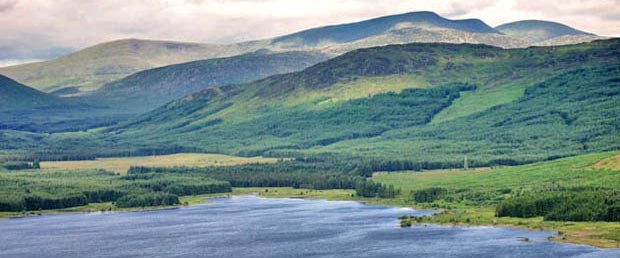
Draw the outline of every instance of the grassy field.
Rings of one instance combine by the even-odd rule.
[[[415,190],[431,187],[443,187],[451,190],[464,189],[491,191],[507,188],[514,189],[530,189],[554,184],[558,184],[565,187],[592,186],[602,186],[620,189],[620,169],[596,169],[601,162],[617,157],[617,154],[603,153],[598,153],[562,159],[549,162],[536,163],[520,166],[489,169],[467,170],[446,170],[428,171],[423,173],[409,172],[377,173],[373,176],[374,180],[384,183],[391,184],[400,189],[405,193]]]
[[[149,207],[145,209],[156,209],[171,208],[202,203],[206,198],[250,194],[271,198],[299,198],[356,201],[377,205],[408,207],[439,210],[437,215],[424,218],[420,222],[448,225],[499,226],[515,227],[530,230],[544,230],[558,233],[552,240],[609,248],[620,248],[620,222],[592,222],[546,221],[541,217],[525,218],[495,217],[495,207],[498,202],[516,193],[562,186],[568,189],[575,187],[602,187],[620,190],[620,169],[617,169],[618,151],[609,153],[597,153],[514,167],[483,168],[467,170],[441,170],[417,172],[412,171],[394,172],[380,172],[373,175],[372,180],[385,184],[391,184],[402,190],[402,194],[394,198],[364,198],[356,195],[354,190],[322,190],[296,189],[288,187],[267,187],[235,188],[229,193],[209,194],[180,197],[180,206]],[[0,212],[0,218],[66,212],[121,211],[143,210],[145,208],[135,208],[123,209],[115,207],[111,202],[105,202],[66,209],[23,212]],[[431,187],[442,187],[453,193],[465,194],[470,199],[449,201],[442,199],[429,203],[416,203],[411,197],[411,192]]]
[[[597,162],[593,165],[594,168],[599,169],[618,170],[620,170],[620,155],[615,155],[601,160]]]
[[[69,170],[94,169],[104,169],[118,173],[125,174],[130,166],[140,166],[163,167],[183,166],[196,167],[236,165],[254,163],[273,163],[278,161],[274,158],[252,157],[248,158],[244,157],[239,157],[217,154],[184,153],[186,154],[179,154],[152,156],[136,157],[110,158],[100,158],[95,160],[75,161],[61,161],[41,162],[40,164],[42,169],[65,169]]]
[[[618,153],[598,153],[514,167],[471,170],[442,170],[422,172],[377,173],[373,176],[373,180],[383,183],[392,184],[403,191],[400,200],[389,200],[384,203],[411,205],[421,208],[442,209],[442,213],[432,217],[424,219],[423,222],[444,224],[465,225],[494,225],[515,227],[533,230],[544,230],[562,232],[554,239],[558,241],[586,244],[601,247],[620,247],[620,222],[570,222],[544,221],[542,217],[524,218],[503,217],[499,218],[495,216],[495,207],[492,203],[475,205],[470,203],[437,201],[427,204],[412,204],[409,197],[409,192],[431,187],[440,187],[445,188],[449,191],[467,191],[481,196],[499,198],[506,194],[498,194],[508,188],[513,192],[542,189],[555,186],[570,187],[602,187],[620,189],[620,169],[617,169]]]

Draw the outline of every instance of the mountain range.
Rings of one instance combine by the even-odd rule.
[[[4,77],[0,78],[4,109],[0,124],[1,149],[9,153],[41,154],[50,159],[83,158],[177,152],[182,151],[224,153],[244,156],[305,157],[329,154],[370,159],[441,164],[449,167],[461,164],[463,155],[469,155],[472,166],[512,165],[590,152],[618,149],[620,123],[617,118],[620,89],[620,40],[604,39],[557,24],[538,21],[530,21],[491,27],[478,20],[449,20],[429,12],[417,12],[307,30],[271,39],[227,45],[211,45],[153,41],[127,40],[100,45],[52,61],[6,68],[2,71],[19,71],[39,82],[46,82],[45,92]],[[584,43],[557,46],[533,46],[567,42],[571,40]],[[79,84],[65,83],[80,78]]]
[[[387,160],[460,166],[463,154],[468,156],[473,166],[513,165],[591,152],[618,149],[620,123],[616,116],[620,99],[620,40],[612,39],[558,47],[536,47],[511,49],[469,44],[417,43],[379,47],[356,50],[317,64],[298,72],[276,75],[252,82],[204,89],[139,116],[89,133],[49,135],[36,148],[64,155],[77,155],[76,151],[104,156],[125,153],[156,153],[186,150],[252,156],[259,155],[281,157],[322,155],[326,154]],[[31,135],[17,134],[28,139]]]
[[[52,60],[36,63],[0,68],[0,73],[44,92],[51,92],[61,96],[79,96],[85,92],[94,91],[106,84],[143,70],[173,64],[204,59],[227,57],[248,53],[263,49],[279,52],[284,51],[319,51],[331,58],[359,48],[419,42],[477,43],[509,48],[516,48],[537,45],[569,44],[588,41],[598,38],[588,33],[583,33],[562,25],[539,21],[527,21],[508,24],[493,28],[478,19],[450,20],[431,12],[414,12],[397,15],[387,16],[359,22],[316,28],[274,38],[224,45],[131,39],[104,43]],[[564,36],[572,36],[557,40],[553,40]]]

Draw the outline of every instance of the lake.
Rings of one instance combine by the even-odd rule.
[[[228,198],[210,199],[205,204],[177,209],[135,212],[47,215],[34,217],[0,220],[0,258],[36,257],[57,258],[80,257],[317,257],[502,257],[620,257],[620,249],[601,249],[578,245],[555,243],[545,239],[551,232],[531,232],[517,229],[488,227],[415,226],[411,228],[400,228],[397,217],[401,215],[424,215],[432,212],[389,207],[371,206],[355,202],[337,202],[320,200],[270,199],[246,196]],[[528,242],[520,241],[522,237],[530,238]]]

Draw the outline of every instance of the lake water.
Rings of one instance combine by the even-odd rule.
[[[0,220],[0,258],[36,257],[57,258],[81,257],[321,257],[494,257],[620,257],[620,249],[607,250],[578,245],[553,243],[545,239],[550,232],[531,232],[507,228],[479,227],[419,226],[400,228],[397,217],[404,214],[428,214],[428,212],[386,207],[370,206],[354,202],[334,202],[317,200],[267,199],[250,196],[211,199],[205,204],[178,209],[142,212],[74,214],[52,215],[4,220]],[[519,241],[520,237],[529,237],[529,242]]]

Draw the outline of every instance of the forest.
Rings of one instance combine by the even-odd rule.
[[[116,207],[139,207],[178,204],[178,196],[214,193],[231,192],[230,183],[194,175],[160,174],[150,177],[127,177],[103,170],[52,171],[46,170],[24,170],[22,171],[0,171],[0,211],[28,211],[50,209],[60,209],[85,205],[90,203],[117,202]]]
[[[526,193],[508,199],[499,204],[496,209],[496,213],[498,217],[503,217],[508,216],[525,218],[539,216],[543,216],[545,220],[558,221],[620,221],[620,191],[616,190],[602,189],[564,189],[566,190],[544,192]]]
[[[392,198],[400,193],[394,186],[377,183],[367,179],[370,174],[363,166],[338,160],[316,157],[282,161],[271,164],[253,164],[226,166],[194,167],[130,167],[125,176],[103,170],[79,170],[75,171],[37,170],[0,171],[0,211],[25,211],[66,208],[85,205],[90,203],[113,202],[118,208],[142,207],[179,204],[178,196],[183,196],[231,192],[233,187],[289,187],[305,189],[355,189],[359,196],[369,197]]]

